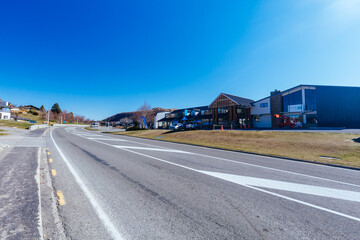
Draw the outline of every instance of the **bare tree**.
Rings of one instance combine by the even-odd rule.
[[[144,127],[142,121],[142,117],[146,117],[145,118],[148,123],[149,118],[148,115],[151,109],[151,106],[145,101],[143,105],[138,108],[136,112],[133,113],[133,120],[135,125],[142,127]]]

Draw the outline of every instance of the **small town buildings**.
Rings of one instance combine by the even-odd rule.
[[[333,127],[360,128],[360,87],[329,86],[311,85],[300,85],[284,91],[275,90],[268,96],[259,100],[255,101],[226,93],[222,93],[207,106],[179,109],[166,114],[164,118],[157,121],[162,123],[162,127],[167,128],[172,125],[182,122],[196,122],[203,129],[216,129],[220,126],[226,129],[237,129],[246,127],[257,128],[271,128],[277,126],[275,116],[282,116],[291,120],[292,126],[299,127]]]

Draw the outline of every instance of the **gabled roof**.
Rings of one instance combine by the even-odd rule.
[[[235,104],[233,105],[239,105],[245,107],[251,107],[251,102],[253,102],[253,100],[245,98],[244,98],[237,96],[225,93],[220,93],[218,97],[209,104],[209,107],[214,104],[217,100],[223,96],[228,99],[232,102]]]
[[[250,105],[250,103],[254,101],[253,100],[245,98],[244,98],[237,96],[225,93],[222,94],[224,95],[230,99],[235,102],[239,105],[251,106]]]

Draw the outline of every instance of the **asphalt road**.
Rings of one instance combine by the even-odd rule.
[[[164,142],[98,133],[72,127],[52,129],[46,137],[46,144],[49,149],[49,169],[55,169],[57,174],[51,177],[55,191],[61,191],[62,205],[58,204],[59,214],[66,237],[73,239],[360,239],[360,171],[318,165],[287,160]]]

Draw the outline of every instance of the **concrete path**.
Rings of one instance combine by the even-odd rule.
[[[45,146],[44,129],[30,132],[25,130],[5,128],[10,135],[4,136],[0,136],[0,144],[8,146],[0,152],[0,231],[0,239],[41,239],[42,233],[40,198],[40,190],[39,167],[41,152],[41,148]]]

